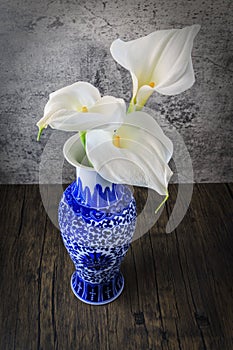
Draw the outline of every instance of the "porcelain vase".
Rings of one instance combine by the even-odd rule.
[[[120,270],[121,263],[129,248],[134,233],[136,221],[136,204],[132,193],[130,189],[127,185],[111,183],[102,178],[93,168],[89,166],[80,141],[77,134],[68,140],[64,146],[63,152],[66,159],[70,163],[76,168],[76,180],[66,188],[60,202],[58,216],[61,234],[65,246],[74,264],[75,270],[71,278],[71,288],[76,297],[84,302],[89,304],[100,305],[108,303],[116,299],[121,293],[124,287],[124,278]]]

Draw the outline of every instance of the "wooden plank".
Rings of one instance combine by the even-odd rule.
[[[1,207],[1,235],[5,236],[5,244],[1,248],[1,253],[3,256],[3,266],[1,266],[1,300],[2,304],[1,331],[4,336],[0,338],[3,343],[1,348],[6,349],[17,349],[24,348],[31,349],[36,348],[38,333],[37,335],[38,323],[38,309],[37,305],[38,297],[38,289],[39,281],[37,272],[40,255],[44,227],[45,217],[38,193],[38,186],[7,186],[7,196]]]
[[[195,321],[202,343],[202,348],[213,349],[223,348],[230,349],[232,346],[232,328],[230,325],[233,319],[232,314],[233,307],[232,296],[232,261],[232,234],[232,208],[229,194],[224,185],[203,185],[195,185],[191,206],[186,217],[173,235],[176,237],[178,253],[183,274],[183,283],[187,292],[187,299],[185,304],[190,303],[192,316]],[[183,322],[187,320],[178,318],[178,328],[181,335],[181,344],[185,349],[187,345]],[[180,304],[182,298],[178,297],[177,302]],[[228,219],[231,215],[231,229]],[[173,203],[175,199],[173,191],[172,195]],[[226,323],[224,326],[224,319]]]
[[[183,271],[175,234],[166,235],[165,230],[167,219],[167,215],[162,215],[156,225],[150,231],[151,243],[156,271],[156,287],[159,298],[159,306],[161,311],[163,327],[163,337],[166,342],[169,349],[196,349],[201,348],[201,340],[197,331],[192,315],[192,308],[183,279]],[[169,204],[175,193],[175,187],[171,185]],[[182,335],[187,335],[187,340],[181,341]],[[179,320],[181,320],[182,326],[181,330],[179,326]]]
[[[229,184],[225,184],[225,185],[227,188],[232,199],[233,199],[233,183],[227,183]]]
[[[160,296],[158,293],[157,278],[158,270],[154,260],[154,252],[151,243],[151,235],[148,233],[132,244],[132,252],[136,275],[136,284],[135,288],[131,289],[131,295],[135,294],[136,302],[131,298],[134,303],[132,303],[132,309],[134,310],[134,314],[138,316],[140,325],[140,318],[145,333],[144,338],[145,340],[141,346],[150,349],[154,348],[159,349],[168,349],[168,345],[166,335],[164,328],[163,316],[160,303]],[[151,230],[155,233],[156,239],[160,239],[163,235],[164,229],[163,225],[159,226],[156,226]],[[156,200],[149,203],[148,212],[153,216],[157,205]],[[162,260],[165,253],[163,249],[156,252],[158,260]],[[167,221],[167,216],[165,211],[159,221],[160,222]],[[140,189],[138,195],[138,200],[146,190]],[[128,268],[130,274],[131,263]],[[149,219],[145,215],[144,220]]]
[[[74,269],[73,265],[63,245],[59,231],[48,218],[41,202],[38,186],[34,185],[18,186],[0,186],[1,207],[0,272],[0,293],[1,297],[0,318],[0,349],[103,349],[191,349],[233,349],[233,331],[232,269],[233,258],[232,249],[233,245],[232,208],[232,186],[221,184],[195,185],[191,204],[183,221],[173,233],[165,234],[165,228],[177,195],[177,187],[173,185],[170,189],[170,198],[157,223],[142,237],[133,243],[122,265],[122,271],[125,277],[125,288],[120,298],[110,304],[98,307],[85,304],[76,299],[70,288],[70,277]],[[135,195],[141,211],[147,198],[147,190],[137,189]],[[55,199],[51,195],[46,199],[48,206],[52,206]],[[151,212],[154,216],[154,204],[152,203]]]
[[[167,349],[163,345],[163,340],[161,334],[162,325],[161,320],[161,316],[159,312],[159,302],[155,287],[155,273],[149,235],[147,234],[131,244],[132,245],[130,251],[126,257],[121,270],[125,273],[126,283],[126,294],[130,307],[131,313],[126,314],[126,319],[122,327],[127,327],[127,334],[131,335],[129,339],[131,344],[135,340],[134,346],[137,349],[157,347],[155,349]],[[146,202],[148,193],[146,189],[135,189],[135,196],[138,209],[138,215],[141,213]],[[154,208],[148,208],[148,212],[154,213]],[[145,223],[147,213],[143,217],[142,224]],[[129,317],[131,319],[130,328],[128,323]],[[138,232],[143,231],[143,227],[140,227]]]
[[[22,186],[10,186],[5,185],[0,187],[1,206],[0,207],[0,221],[1,227],[0,232],[1,236],[0,243],[0,294],[1,298],[0,317],[0,328],[1,332],[0,339],[0,349],[13,349],[15,345],[15,334],[17,329],[18,317],[19,294],[17,287],[17,275],[15,274],[14,259],[17,247],[17,241],[21,233],[24,196],[25,188]]]

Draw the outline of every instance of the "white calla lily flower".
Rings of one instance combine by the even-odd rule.
[[[88,157],[96,171],[104,178],[109,181],[116,183],[125,183],[139,186],[148,187],[153,189],[162,195],[168,195],[167,189],[169,180],[172,176],[172,172],[168,165],[168,163],[172,155],[173,149],[172,142],[167,138],[158,124],[151,116],[144,112],[133,112],[126,116],[124,124],[119,127],[116,133],[110,130],[92,130],[87,132],[86,137],[86,152]]]
[[[176,95],[190,88],[193,84],[195,80],[191,57],[191,53],[194,39],[200,29],[200,25],[194,25],[180,29],[164,30],[156,31],[144,37],[127,42],[118,39],[113,42],[110,48],[111,54],[116,61],[125,68],[130,71],[133,82],[133,95],[131,103],[131,110],[137,109],[141,109],[154,91],[166,95]]]
[[[78,82],[58,90],[49,95],[49,100],[44,109],[44,115],[37,124],[39,128],[38,139],[43,129],[49,126],[55,129],[70,131],[83,131],[95,128],[101,128],[103,124],[105,128],[113,128],[111,123],[114,119],[117,122],[122,122],[126,111],[126,108],[124,100],[110,96],[101,97],[101,96],[97,88],[86,82]]]

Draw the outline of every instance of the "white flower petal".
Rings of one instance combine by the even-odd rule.
[[[49,125],[53,128],[55,129],[67,131],[79,131],[106,126],[109,121],[111,124],[112,118],[110,117],[102,114],[96,113],[84,113],[72,111],[62,110],[60,110],[53,114],[53,118]]]
[[[86,82],[78,82],[60,89],[54,92],[49,95],[49,100],[45,106],[44,111],[44,115],[36,125],[40,128],[44,128],[48,125],[53,122],[54,114],[58,119],[62,112],[66,111],[68,116],[74,115],[74,112],[80,111],[83,106],[92,107],[101,97],[99,91],[92,85]]]
[[[124,128],[128,126],[130,127],[130,133],[134,132],[134,138],[136,137],[136,133],[138,134],[137,139],[142,141],[140,142],[147,143],[148,137],[153,136],[153,142],[158,142],[158,147],[156,150],[156,152],[160,150],[162,153],[162,155],[167,163],[170,160],[173,153],[173,145],[171,141],[164,133],[162,129],[156,121],[148,114],[142,111],[141,111],[131,113],[126,116],[124,124]],[[122,129],[120,127],[119,131]]]
[[[45,107],[44,116],[37,124],[40,130],[50,125],[53,128],[68,131],[80,131],[102,127],[110,129],[114,129],[116,127],[112,123],[122,123],[124,116],[126,112],[126,108],[124,100],[109,96],[101,97],[98,90],[95,87],[88,83],[83,82],[79,82],[61,89],[51,94],[48,102]],[[85,112],[81,111],[83,107],[87,108]]]
[[[181,93],[191,87],[194,82],[194,77],[191,58],[191,52],[194,39],[200,28],[198,24],[181,29],[163,30],[154,32],[144,37],[127,42],[118,39],[113,42],[110,49],[112,55],[115,60],[125,68],[130,71],[133,81],[133,101],[136,96],[138,108],[142,105],[154,90],[162,94],[168,95]],[[151,83],[156,85],[152,91],[148,86]]]
[[[68,131],[77,131],[88,130],[96,128],[103,128],[109,130],[113,130],[120,126],[121,123],[123,122],[126,111],[124,100],[115,98],[113,97],[107,96],[102,98],[87,112],[81,112],[69,111],[62,109],[54,113],[51,120],[49,125],[53,128]]]
[[[49,99],[51,102],[55,103],[60,101],[61,98],[64,103],[68,102],[68,106],[72,106],[77,109],[76,106],[77,102],[80,107],[84,106],[91,107],[95,102],[101,98],[101,96],[97,88],[90,84],[90,83],[80,81],[73,84],[60,89],[50,94]]]
[[[172,84],[167,86],[162,84],[154,88],[154,90],[164,95],[175,95],[183,92],[190,88],[194,83],[195,82],[195,78],[193,68],[191,57],[189,61],[189,62],[183,74],[177,81]]]
[[[125,103],[123,99],[117,98],[110,96],[104,96],[91,108],[89,110],[90,113],[98,113],[104,115],[105,115],[106,121],[106,125],[102,125],[102,127],[107,128],[113,130],[117,127],[119,127],[119,123],[122,123],[126,114],[126,107]]]
[[[120,135],[120,142],[121,148],[117,147],[113,144],[113,133],[103,130],[95,130],[87,132],[86,137],[86,149],[88,157],[96,170],[103,178],[116,183],[123,183],[140,186],[149,187],[153,189],[162,195],[166,195],[168,182],[172,174],[167,162],[171,156],[172,144],[165,136],[162,131],[156,123],[156,128],[158,132],[155,137],[156,131],[151,132],[150,127],[155,127],[154,120],[149,118],[146,128],[140,129],[141,123],[138,119],[133,126],[131,120],[122,126],[118,131],[118,135]],[[134,112],[133,114],[142,112]]]
[[[121,65],[128,70],[137,77],[138,83],[139,88],[146,83],[150,82],[150,78],[152,74],[157,61],[162,51],[166,45],[169,39],[176,30],[163,30],[154,32],[144,37],[136,39],[131,41],[125,42],[120,39],[115,40],[112,44],[110,48],[111,53],[114,59]]]
[[[184,28],[175,32],[170,39],[163,51],[156,65],[151,79],[156,82],[155,90],[168,94],[175,94],[180,93],[186,90],[191,87],[194,82],[194,77],[191,58],[191,53],[193,45],[193,41],[199,30],[201,26],[197,25],[192,25],[194,26]],[[168,89],[173,86],[170,91]]]

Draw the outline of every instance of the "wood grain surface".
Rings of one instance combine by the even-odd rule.
[[[157,223],[141,238],[133,242],[122,265],[122,271],[125,277],[125,288],[122,294],[116,301],[104,306],[93,306],[85,304],[76,299],[70,288],[70,277],[74,269],[71,261],[64,247],[58,230],[47,216],[41,201],[38,185],[0,185],[1,206],[0,211],[0,254],[0,350],[7,350],[43,350],[130,349],[170,349],[197,350],[201,349],[222,350],[233,350],[233,261],[232,184],[195,184],[192,200],[185,218],[173,233],[165,234],[165,227],[176,199],[177,189],[175,185],[170,186],[170,198]],[[146,191],[137,189],[135,193],[139,208],[146,195]]]

